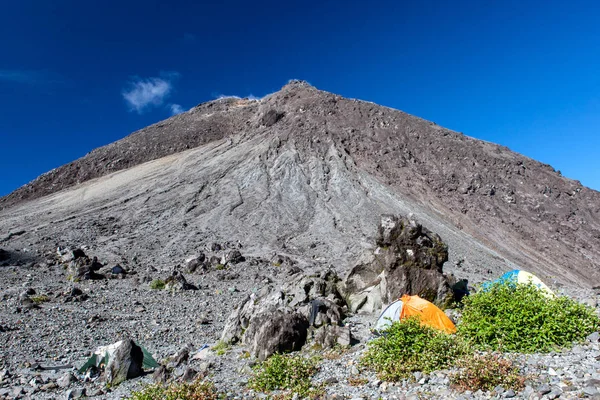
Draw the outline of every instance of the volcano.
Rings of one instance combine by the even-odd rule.
[[[0,200],[0,231],[7,233],[0,245],[41,249],[76,246],[85,243],[106,259],[129,259],[138,264],[173,262],[210,241],[239,241],[252,254],[284,254],[305,264],[327,263],[342,271],[347,270],[363,250],[372,247],[378,217],[385,213],[410,213],[450,244],[450,266],[476,282],[514,267],[528,270],[543,278],[584,287],[600,285],[600,193],[562,176],[551,167],[494,144],[478,140],[401,111],[321,91],[302,81],[292,81],[279,91],[260,99],[226,98],[212,101],[143,129],[43,175]]]

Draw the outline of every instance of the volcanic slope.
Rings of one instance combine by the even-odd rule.
[[[305,264],[332,264],[341,271],[349,269],[365,248],[373,246],[377,222],[381,213],[411,213],[449,243],[456,274],[478,280],[518,266],[548,279],[588,287],[600,284],[600,194],[562,176],[551,167],[510,151],[505,147],[474,139],[396,110],[327,93],[296,80],[261,100],[223,99],[204,104],[92,152],[82,158],[50,172],[0,200],[0,232],[7,232],[1,247],[47,249],[85,244],[102,258],[117,261],[127,258],[131,265],[174,264],[210,241],[241,241],[249,253],[264,257],[274,253],[287,255]]]

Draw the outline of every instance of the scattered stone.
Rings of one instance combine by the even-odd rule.
[[[59,387],[56,382],[51,381],[41,386],[40,385],[40,390],[43,391],[49,391],[55,389]]]
[[[173,356],[172,361],[176,368],[177,367],[178,367],[185,363],[189,360],[189,355],[190,351],[188,346],[187,348],[187,346],[183,348]]]
[[[600,394],[600,393],[596,387],[592,386],[585,386],[582,391],[584,394],[591,397],[592,396],[596,396]]]
[[[593,332],[593,333],[587,336],[587,340],[593,343],[599,342],[600,340],[600,332]]]
[[[181,378],[183,381],[190,382],[195,380],[198,374],[198,372],[193,369],[189,367],[187,367],[184,372]]]
[[[112,266],[111,273],[114,275],[125,275],[126,273],[125,269],[119,265],[117,265],[113,267]]]
[[[72,384],[78,381],[76,377],[74,376],[72,372],[66,372],[63,376],[58,379],[56,383],[59,387],[64,389],[68,387]]]
[[[232,263],[234,264],[239,263],[245,261],[245,258],[244,258],[239,250],[231,250],[224,255],[221,261],[221,264],[225,265],[226,264]]]
[[[206,257],[204,253],[199,253],[198,255],[187,258],[184,263],[185,265],[186,270],[188,273],[192,273],[196,272],[199,268],[203,270],[205,266],[204,262],[206,259]]]
[[[540,395],[544,395],[550,393],[551,391],[551,389],[549,385],[547,384],[543,384],[537,387],[537,391]]]
[[[553,400],[560,397],[561,396],[563,392],[560,388],[556,387],[554,388],[553,388],[551,392],[546,395],[548,399]]]
[[[182,274],[175,270],[172,275],[167,278],[165,282],[165,289],[175,291],[192,290],[198,290],[198,287],[194,285],[187,282],[186,278]]]
[[[66,393],[66,399],[77,399],[82,398],[87,395],[86,394],[86,389],[84,388],[75,388],[68,390]]]
[[[160,365],[158,369],[153,373],[152,378],[155,383],[165,383],[169,380],[170,376],[170,372],[169,371],[165,365]]]

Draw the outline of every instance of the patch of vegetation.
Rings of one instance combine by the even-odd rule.
[[[217,400],[222,397],[216,390],[211,382],[198,380],[191,383],[181,382],[169,384],[171,385],[155,384],[149,385],[140,391],[134,391],[128,400],[184,400]]]
[[[498,354],[487,353],[482,355],[470,355],[458,361],[457,366],[461,369],[451,377],[452,384],[458,389],[462,391],[476,391],[480,389],[484,391],[490,391],[499,385],[506,389],[512,389],[517,392],[524,387],[525,377],[521,375],[519,367],[512,361],[503,357]]]
[[[230,348],[229,344],[223,341],[218,341],[212,348],[216,355],[221,356],[227,353],[227,352]]]
[[[289,392],[281,398],[292,398],[294,394],[301,398],[316,398],[324,393],[322,388],[316,387],[312,384],[311,379],[314,374],[318,371],[318,357],[307,358],[297,354],[275,354],[254,368],[255,373],[249,382],[249,386],[253,389],[263,392],[270,392],[274,390],[284,390]]]
[[[44,303],[50,301],[50,299],[47,295],[43,294],[39,295],[31,296],[30,299],[34,302],[32,303],[39,304]]]
[[[456,359],[467,354],[469,347],[456,336],[447,334],[429,326],[421,324],[418,317],[410,317],[399,321],[393,322],[384,335],[370,342],[364,356],[361,361],[363,365],[374,370],[380,379],[390,381],[396,381],[411,377],[413,372],[420,371],[427,373],[440,369],[446,368],[454,363]]]
[[[487,349],[530,353],[551,351],[585,339],[587,335],[597,330],[600,326],[600,321],[593,308],[579,303],[565,296],[550,297],[532,284],[513,284],[505,282],[495,284],[464,299],[461,323],[458,327],[459,334],[480,348]]]
[[[163,290],[165,287],[165,281],[161,279],[156,279],[151,282],[150,283],[149,287],[152,289],[157,290]]]
[[[369,382],[367,378],[361,377],[349,377],[347,381],[348,381],[348,385],[356,387],[365,385]]]
[[[225,269],[225,265],[219,263],[219,265],[218,263],[215,267],[215,270],[223,270]]]

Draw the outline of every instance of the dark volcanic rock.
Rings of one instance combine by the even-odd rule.
[[[280,310],[276,310],[272,312],[268,312],[255,316],[251,322],[244,336],[244,343],[249,345],[252,355],[262,361],[274,353],[283,353],[300,350],[305,343],[307,338],[307,332],[309,325],[307,318],[299,313],[286,313]]]
[[[442,273],[443,264],[448,258],[448,248],[440,237],[412,219],[387,215],[383,215],[380,221],[376,243],[379,247],[371,254],[369,254],[351,270],[342,287],[343,292],[350,309],[354,311],[362,310],[372,312],[379,310],[383,304],[387,304],[406,294],[419,296],[440,305],[449,304],[454,298],[452,288],[455,281]]]
[[[2,249],[0,249],[0,262],[3,261],[8,260],[10,258],[10,254],[6,251]]]
[[[171,290],[198,290],[198,287],[188,282],[184,276],[180,273],[178,271],[174,271],[172,275],[168,277],[165,281],[165,285],[166,289]]]
[[[277,351],[291,351],[300,349],[306,342],[309,334],[313,337],[319,337],[318,330],[327,327],[341,325],[344,315],[342,308],[343,302],[337,290],[338,278],[333,271],[324,271],[319,275],[308,276],[300,274],[293,275],[280,287],[275,289],[266,287],[259,296],[250,296],[241,303],[228,318],[221,336],[221,340],[227,343],[241,342],[250,346],[252,353],[262,359]],[[321,345],[326,341],[321,340]]]
[[[392,270],[400,266],[416,266],[421,269],[434,270],[441,273],[444,264],[448,259],[448,247],[438,234],[432,232],[412,219],[388,215],[383,215],[378,226],[378,235],[376,243],[381,249],[376,256],[385,268]]]

